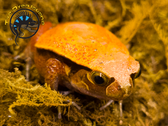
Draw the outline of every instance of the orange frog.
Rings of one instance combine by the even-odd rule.
[[[51,29],[51,23],[47,22],[44,26],[41,26],[37,34],[32,39],[29,44],[33,53],[34,57],[34,61],[36,65],[37,69],[42,77],[44,77],[46,83],[53,89],[57,90],[58,85],[64,85],[70,89],[75,91],[101,99],[109,100],[108,104],[114,101],[120,101],[120,113],[122,117],[122,109],[121,111],[122,100],[130,95],[132,91],[133,85],[133,79],[139,76],[140,70],[140,65],[138,61],[131,57],[127,49],[114,34],[102,27],[91,23],[75,22],[62,23]],[[99,109],[104,109],[107,105],[105,105]]]

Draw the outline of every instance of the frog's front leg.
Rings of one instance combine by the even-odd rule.
[[[51,89],[56,90],[58,90],[58,85],[61,80],[63,76],[64,74],[65,76],[65,71],[64,67],[60,61],[54,58],[51,58],[46,61],[45,74],[44,79],[45,77],[45,81],[49,86],[50,84]],[[62,107],[58,106],[58,119],[61,119],[61,108]]]
[[[57,59],[55,58],[51,58],[47,60],[46,63],[45,70],[45,74],[44,79],[45,77],[45,81],[49,86],[50,84],[51,89],[58,90],[58,85],[60,81],[61,81],[64,76],[66,76],[65,73],[64,65]]]
[[[54,58],[51,58],[46,61],[45,74],[44,79],[45,77],[45,81],[49,86],[50,84],[51,89],[58,90],[58,85],[63,78],[64,80],[66,75],[67,76],[65,71],[65,67],[63,63],[61,63],[58,59]],[[63,118],[61,116],[61,108],[62,107],[58,106],[58,119],[59,119]],[[80,107],[74,102],[72,102],[72,105],[76,106],[80,111]],[[70,100],[66,101],[69,102],[69,101]]]

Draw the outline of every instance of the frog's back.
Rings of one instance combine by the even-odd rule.
[[[35,47],[52,51],[71,60],[72,61],[80,65],[85,66],[92,69],[104,72],[104,73],[109,74],[108,70],[109,69],[105,66],[110,63],[115,59],[120,58],[124,59],[124,55],[126,60],[129,58],[129,53],[127,49],[124,44],[122,44],[118,38],[110,32],[104,28],[95,24],[78,22],[67,22],[69,23],[65,23],[59,24],[55,27],[46,32],[39,39],[35,45]],[[118,51],[120,55],[116,55]]]

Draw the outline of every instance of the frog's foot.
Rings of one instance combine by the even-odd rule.
[[[23,60],[26,62],[26,72],[25,77],[28,82],[29,80],[30,71],[29,73],[30,70],[30,66],[31,66],[33,61],[31,59],[31,53],[29,53],[30,51],[29,47],[25,47],[27,48],[20,54],[14,57],[14,60],[22,59]]]
[[[80,112],[81,108],[81,107],[76,104],[76,103],[72,101],[72,105],[76,107]],[[69,100],[65,101],[69,103],[70,101]]]
[[[119,124],[122,125],[123,123],[122,118],[123,114],[122,109],[122,100],[120,100],[119,103],[119,107],[120,115],[120,119]],[[102,110],[109,106],[110,104],[114,102],[113,100],[109,100],[104,106],[100,107],[100,110]]]
[[[61,94],[66,95],[67,95],[74,92],[75,91],[60,91]],[[81,107],[76,104],[76,103],[72,101],[72,105],[76,107],[78,110],[81,110]],[[67,102],[70,102],[68,99]]]
[[[62,106],[58,106],[58,119],[61,119],[62,117],[61,112],[62,114],[61,107]],[[81,108],[81,107],[76,104],[76,103],[72,101],[72,105],[76,107],[80,112]],[[71,102],[68,100],[64,102],[69,102],[67,103]]]

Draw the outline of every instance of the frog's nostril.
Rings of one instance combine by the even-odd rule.
[[[122,85],[123,84],[121,84],[116,81],[115,81],[112,83],[108,86],[107,85],[106,91],[106,95],[113,98],[114,99],[119,100],[117,99],[122,99],[127,97],[131,94],[132,90],[132,83],[126,83]]]

